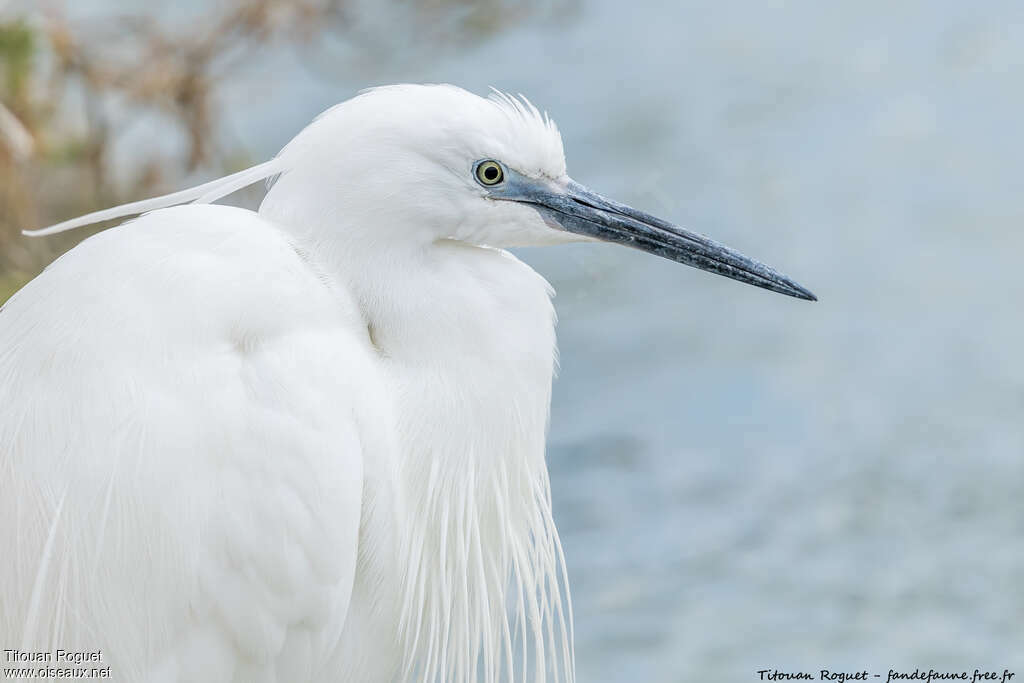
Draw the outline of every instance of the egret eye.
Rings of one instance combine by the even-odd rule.
[[[485,186],[492,186],[501,182],[504,178],[504,173],[502,167],[498,162],[491,160],[486,160],[479,163],[476,168],[475,174],[478,181]]]

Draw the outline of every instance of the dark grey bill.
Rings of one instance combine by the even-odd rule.
[[[788,277],[715,241],[640,211],[605,198],[572,181],[563,187],[555,183],[533,180],[506,168],[506,179],[500,186],[487,189],[493,198],[522,202],[532,205],[551,223],[569,232],[631,247],[742,282],[800,299],[816,301],[815,295]]]

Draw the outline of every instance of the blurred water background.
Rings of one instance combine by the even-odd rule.
[[[623,249],[590,245],[520,253],[557,288],[562,371],[555,384],[549,454],[556,510],[574,590],[579,681],[754,681],[757,669],[871,671],[885,676],[888,669],[1013,670],[1024,676],[1024,283],[1024,4],[1010,1],[717,2],[582,0],[553,8],[537,7],[471,44],[431,49],[401,22],[406,7],[365,3],[355,14],[374,44],[343,38],[315,62],[298,50],[267,47],[218,91],[219,131],[258,160],[274,153],[315,114],[367,85],[404,81],[451,82],[483,94],[489,85],[526,94],[560,123],[572,176],[599,191],[708,234],[786,272],[820,296],[816,305],[795,301]],[[186,24],[204,5],[88,0],[67,8],[71,20],[95,20],[114,9],[152,12],[156,20]],[[140,146],[183,144],[157,120],[126,127],[107,163],[124,168]]]

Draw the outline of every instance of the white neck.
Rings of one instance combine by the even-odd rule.
[[[406,651],[407,670],[426,680],[475,681],[480,666],[486,681],[497,680],[502,671],[518,680],[545,680],[545,668],[558,680],[572,680],[571,611],[562,552],[552,517],[544,448],[555,357],[554,317],[549,286],[540,276],[506,252],[444,240],[417,246],[361,249],[358,237],[338,226],[313,232],[307,223],[296,239],[314,253],[328,274],[352,293],[361,309],[396,405],[399,463],[398,566],[404,568],[400,632]],[[327,234],[350,236],[342,242],[323,238]],[[272,203],[260,210],[275,219]],[[539,668],[523,660],[547,663]]]

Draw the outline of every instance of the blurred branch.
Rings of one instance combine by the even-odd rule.
[[[63,16],[51,10],[43,27],[56,58],[58,71],[68,76],[77,75],[86,83],[87,92],[104,94],[117,93],[142,106],[160,108],[173,117],[184,127],[188,135],[187,168],[191,170],[210,161],[210,144],[214,119],[212,98],[219,81],[244,59],[248,50],[279,40],[306,41],[340,15],[338,0],[248,0],[239,2],[222,14],[197,23],[205,29],[174,30],[165,28],[150,17],[125,17],[111,23],[100,38],[75,34]],[[133,59],[125,59],[126,54],[134,55]]]
[[[0,7],[0,303],[58,253],[89,234],[87,230],[45,241],[23,239],[19,231],[162,190],[201,166],[220,171],[233,159],[245,156],[237,150],[219,150],[217,105],[228,81],[273,46],[301,49],[309,64],[318,50],[347,43],[352,48],[346,60],[330,60],[364,67],[361,56],[380,61],[382,52],[424,55],[422,51],[485,38],[523,19],[538,2],[564,2],[573,0],[481,0],[387,0],[371,3],[375,22],[364,13],[370,0],[230,0],[182,25],[146,14],[106,17],[99,22],[71,21],[55,0],[44,10],[34,9],[20,16]],[[135,121],[153,113],[185,134],[181,157],[168,159],[155,148],[136,151],[129,186],[118,186],[106,167],[126,120]]]
[[[33,138],[25,127],[7,107],[0,103],[0,137],[12,158],[16,161],[23,161],[33,152]]]

